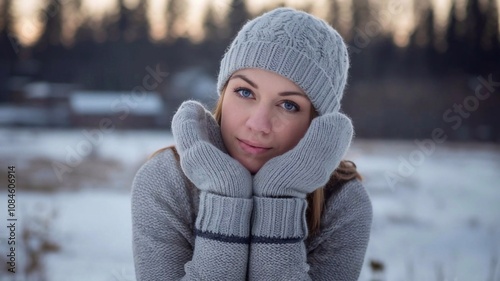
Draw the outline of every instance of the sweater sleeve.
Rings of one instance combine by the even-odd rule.
[[[250,221],[252,209],[252,199],[231,198],[204,192],[200,192],[199,206],[194,227],[190,212],[194,212],[190,206],[190,197],[192,193],[187,191],[186,183],[179,167],[171,152],[167,151],[156,156],[143,165],[136,175],[132,187],[132,216],[134,261],[137,280],[244,280],[247,272],[249,244]],[[195,235],[194,242],[189,240]]]
[[[370,200],[363,186],[356,180],[352,180],[344,185],[340,190],[327,200],[321,222],[320,232],[316,240],[316,244],[307,249],[304,241],[308,233],[305,215],[307,204],[306,199],[294,198],[272,198],[254,197],[254,205],[252,222],[249,270],[250,280],[340,280],[344,281],[357,280],[360,273],[369,239],[372,217],[372,208]]]

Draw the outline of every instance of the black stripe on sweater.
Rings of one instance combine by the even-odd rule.
[[[271,244],[289,244],[296,243],[300,242],[304,240],[304,237],[300,237],[282,238],[274,238],[258,236],[251,236],[251,243]]]
[[[229,243],[248,244],[250,243],[250,237],[240,237],[232,235],[224,235],[216,233],[209,232],[207,231],[203,231],[196,229],[195,230],[195,234],[196,236],[205,238]]]

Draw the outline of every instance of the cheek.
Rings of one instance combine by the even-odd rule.
[[[231,130],[231,122],[230,122],[232,119],[229,112],[226,112],[223,107],[222,111],[221,124],[221,133],[224,140],[225,141],[227,141],[227,136],[229,131],[230,132]]]
[[[222,105],[221,131],[224,143],[228,149],[232,150],[230,146],[233,138],[234,134],[241,126],[241,117],[237,110],[234,110],[234,105],[229,98],[225,98]]]
[[[223,132],[225,131],[231,131],[236,125],[237,121],[237,117],[238,117],[234,110],[230,110],[231,106],[231,104],[224,101],[222,107],[221,130],[222,128]]]

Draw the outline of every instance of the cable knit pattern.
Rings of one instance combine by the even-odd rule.
[[[254,197],[253,204],[260,207],[260,200],[272,200],[264,205],[274,211],[270,213],[263,212],[260,216],[277,218],[275,228],[256,230],[285,243],[269,243],[255,239],[249,244],[200,236],[196,236],[197,230],[223,237],[241,237],[246,231],[239,223],[233,224],[234,218],[245,213],[251,213],[252,209],[229,207],[227,209],[240,215],[225,213],[214,209],[206,212],[200,218],[199,207],[211,201],[215,207],[214,201],[237,200],[239,199],[212,195],[205,195],[192,185],[184,174],[172,151],[168,150],[157,155],[142,166],[135,177],[132,189],[133,248],[136,276],[138,281],[171,280],[332,280],[353,281],[358,279],[369,239],[372,216],[372,206],[366,190],[358,181],[352,180],[339,187],[327,188],[327,196],[319,234],[304,238],[304,229],[289,227],[282,218],[287,217],[302,224],[302,210],[308,205],[303,201],[297,201],[292,204],[287,203],[291,200],[305,200],[297,198],[262,198]],[[205,223],[206,214],[213,214],[221,224],[219,230],[211,223]],[[282,213],[274,204],[285,207],[286,212]],[[252,224],[261,219],[252,217]],[[251,250],[252,260],[247,260]],[[243,202],[235,202],[235,207]]]
[[[347,80],[349,65],[349,59],[346,45],[338,32],[324,21],[307,13],[290,8],[278,8],[264,14],[246,23],[239,32],[227,50],[221,62],[218,78],[217,86],[219,94],[227,81],[235,71],[245,68],[259,68],[275,72],[294,82],[303,89],[318,112],[322,115],[340,110],[340,103]]]

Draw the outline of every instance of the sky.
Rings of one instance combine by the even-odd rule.
[[[381,17],[379,24],[384,32],[392,33],[396,44],[403,47],[408,41],[409,35],[415,28],[417,20],[413,14],[415,0],[369,0],[372,5],[378,5]],[[29,45],[36,41],[42,30],[44,20],[56,11],[48,11],[44,5],[45,1],[41,0],[20,0],[13,2],[14,15],[16,23],[14,29],[19,41],[24,45]],[[97,21],[102,18],[113,14],[116,10],[118,0],[83,0],[83,7],[78,14],[72,4],[73,0],[59,0],[60,5],[57,9],[64,12],[66,18],[63,33],[66,39],[70,41],[74,32],[80,24],[90,18]],[[203,32],[202,25],[204,13],[210,4],[214,7],[221,22],[230,7],[231,0],[187,0],[189,4],[187,15],[176,27],[176,34],[185,34],[194,41],[203,40]],[[162,0],[149,0],[148,17],[151,27],[150,36],[157,41],[166,35],[164,11],[168,1]],[[452,0],[430,0],[436,12],[436,31],[444,30],[450,11]],[[327,4],[328,0],[311,1],[299,0],[285,0],[284,2],[287,6],[299,8],[312,4],[312,13],[319,17],[325,18],[328,12]],[[278,0],[253,0],[247,1],[247,7],[252,14],[257,14],[265,8],[273,5]],[[460,18],[465,16],[465,7],[467,0],[456,0],[458,9],[457,14]],[[341,11],[349,11],[351,6],[351,0],[339,0]],[[350,13],[342,13],[342,19],[347,25],[350,21]],[[137,4],[138,0],[127,0],[125,4],[132,8]],[[42,11],[44,16],[36,18],[36,13]],[[500,8],[500,0],[497,0],[498,5]],[[484,4],[488,0],[481,0]]]

